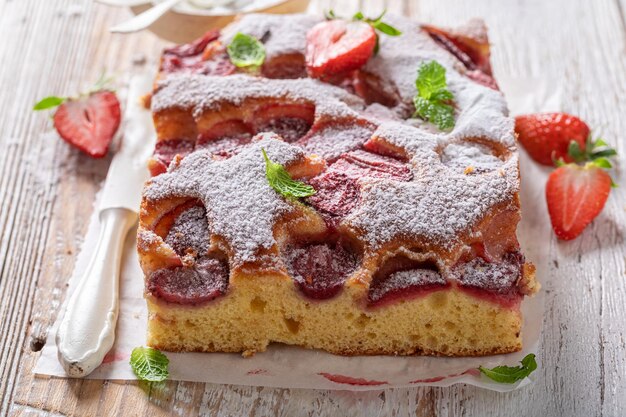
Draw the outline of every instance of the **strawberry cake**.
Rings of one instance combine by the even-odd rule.
[[[512,352],[521,349],[521,301],[538,290],[533,267],[523,256],[515,233],[520,216],[518,159],[512,118],[492,76],[485,26],[478,20],[456,30],[445,30],[393,16],[368,20],[358,13],[352,20],[304,15],[245,15],[220,32],[210,32],[197,41],[165,50],[150,102],[158,139],[149,167],[152,175],[143,192],[137,249],[145,276],[145,296],[149,309],[148,345],[170,351],[240,352],[246,355],[265,350],[271,342],[282,343],[347,355],[375,354],[471,356]],[[242,35],[262,59],[244,67],[234,50]],[[274,184],[279,180],[309,191],[305,194],[290,194]],[[284,171],[277,180],[270,177],[270,163]]]

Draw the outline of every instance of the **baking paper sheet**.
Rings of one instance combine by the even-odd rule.
[[[533,376],[515,384],[498,384],[484,377],[476,370],[479,365],[490,367],[503,364],[516,365],[527,353],[535,353],[540,361],[540,339],[544,299],[540,291],[535,297],[526,299],[522,306],[524,321],[522,335],[524,348],[521,352],[487,357],[469,358],[402,357],[380,356],[342,357],[323,352],[282,345],[272,345],[264,352],[247,359],[238,354],[214,353],[166,353],[170,360],[170,377],[175,380],[290,388],[337,389],[359,391],[395,387],[428,386],[447,386],[457,383],[464,383],[502,392],[522,387],[532,382]],[[105,358],[104,363],[86,378],[136,380],[128,362],[132,348],[145,344],[147,312],[143,297],[143,278],[135,248],[135,230],[126,239],[121,273],[120,294],[120,311],[115,345]],[[522,186],[521,195],[523,215],[518,231],[520,241],[528,258],[536,264],[539,282],[548,280],[547,255],[551,238],[551,230],[544,197],[544,188],[548,170],[531,161],[525,153],[520,151]],[[499,84],[506,95],[513,114],[541,111],[559,110],[560,104],[559,92],[547,80],[499,77]],[[47,342],[34,370],[36,374],[67,376],[57,359],[55,336],[59,319],[49,333]],[[97,215],[93,214],[82,249],[78,257],[73,276],[80,276],[86,267],[97,240],[99,229]],[[71,293],[74,283],[72,278],[69,289]]]

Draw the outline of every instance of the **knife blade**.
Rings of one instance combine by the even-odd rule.
[[[143,185],[149,176],[146,162],[154,146],[155,137],[150,114],[140,103],[141,96],[151,90],[152,79],[147,75],[133,77],[130,82],[121,145],[112,160],[98,206],[100,226],[98,242],[84,273],[76,278],[78,282],[69,299],[56,336],[59,360],[70,377],[84,377],[100,365],[106,354],[113,346],[119,307],[119,276],[123,245],[126,235],[137,220]]]

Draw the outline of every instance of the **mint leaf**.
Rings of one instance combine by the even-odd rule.
[[[227,52],[232,63],[236,66],[242,68],[249,67],[256,68],[262,65],[265,59],[265,49],[263,45],[260,41],[253,37],[239,32],[233,38],[227,48]]]
[[[299,198],[311,196],[316,192],[312,186],[305,184],[299,181],[293,180],[289,173],[285,169],[282,165],[271,161],[267,155],[266,151],[263,148],[262,151],[266,165],[266,177],[270,186],[278,193],[285,197],[292,197]]]
[[[64,102],[66,98],[54,96],[50,96],[44,98],[38,102],[34,105],[33,110],[37,111],[49,109],[58,106]]]
[[[418,75],[416,81],[416,86],[418,93],[414,98],[414,103],[416,111],[415,115],[434,124],[441,130],[449,130],[453,128],[455,123],[454,116],[454,108],[450,103],[454,98],[453,94],[447,89],[446,72],[445,68],[436,61],[430,61],[430,62],[422,64],[418,70]]]
[[[529,376],[533,371],[537,369],[537,365],[535,359],[535,355],[531,353],[524,357],[521,362],[521,366],[509,367],[511,366],[499,366],[489,369],[481,366],[478,368],[482,374],[497,382],[511,384],[516,382]]]
[[[137,347],[132,350],[130,360],[130,364],[133,371],[140,380],[155,382],[163,381],[168,378],[169,374],[168,370],[169,360],[163,353],[156,349],[148,347]]]
[[[423,118],[438,126],[442,130],[448,130],[454,127],[455,122],[454,119],[454,109],[452,106],[435,101],[430,101],[421,97],[415,96],[414,101],[416,112]]]
[[[445,68],[436,61],[431,61],[421,65],[418,71],[418,76],[416,80],[416,86],[420,96],[428,100],[430,100],[433,94],[443,91],[447,91],[446,72]]]

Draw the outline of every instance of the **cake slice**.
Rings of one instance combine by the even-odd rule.
[[[154,176],[146,185],[141,205],[138,246],[149,312],[148,345],[168,351],[240,352],[248,354],[265,350],[270,343],[278,342],[347,355],[373,354],[469,356],[512,352],[521,349],[521,301],[538,290],[533,265],[525,261],[515,234],[520,217],[518,161],[513,126],[503,97],[492,78],[485,29],[475,22],[467,29],[452,31],[423,26],[399,17],[388,20],[403,33],[397,37],[380,36],[380,49],[363,67],[328,82],[308,78],[304,57],[307,31],[323,19],[305,15],[246,15],[220,33],[212,32],[197,42],[165,50],[151,102],[158,139],[150,167]],[[454,98],[455,127],[446,132],[414,116],[415,77],[421,64],[434,61],[443,66]],[[258,74],[251,75],[231,65],[224,48],[238,31],[253,36],[265,44],[266,59]],[[311,185],[316,193],[302,200],[282,196],[267,181],[263,151],[297,180]]]

